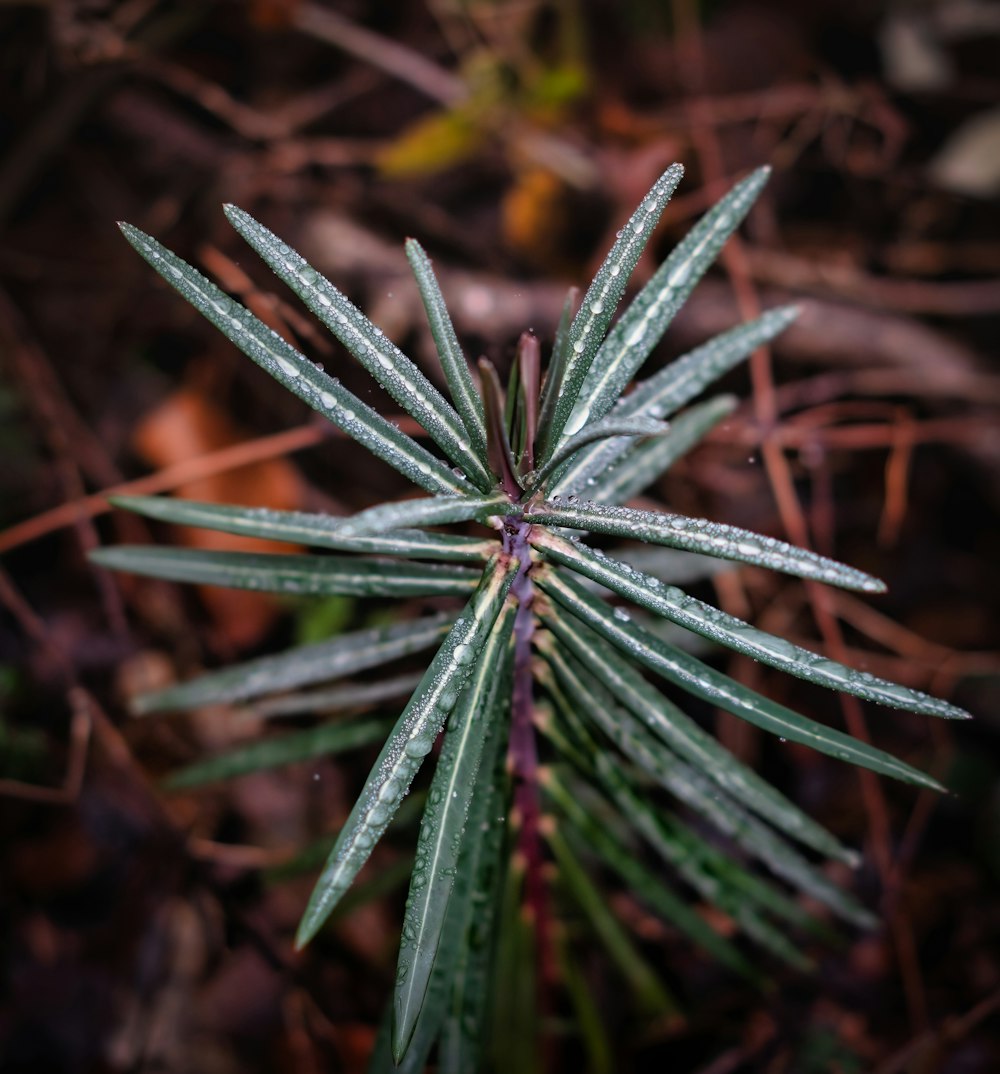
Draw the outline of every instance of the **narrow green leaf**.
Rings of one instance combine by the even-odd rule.
[[[598,478],[593,486],[588,486],[587,499],[604,504],[622,504],[642,492],[669,469],[675,461],[684,456],[713,428],[732,413],[738,403],[734,396],[718,396],[687,410],[671,422],[668,433],[654,441],[629,446],[623,453],[619,462]],[[556,481],[548,494],[561,492],[561,485]]]
[[[320,555],[276,555],[123,545],[93,550],[88,556],[92,561],[106,568],[174,581],[273,592],[294,596],[347,595],[375,597],[430,596],[464,596],[474,589],[481,573],[476,569],[448,565],[403,563],[386,560]]]
[[[541,586],[566,609],[627,655],[691,694],[720,707],[785,740],[802,744],[839,759],[906,782],[922,784],[924,774],[882,750],[799,714],[743,685],[645,630],[641,626],[614,614],[605,601],[591,594],[578,582],[553,570],[540,579]]]
[[[722,789],[711,776],[680,759],[628,709],[618,705],[615,698],[595,676],[543,635],[539,640],[539,648],[556,673],[573,704],[632,761],[665,789],[791,885],[826,905],[846,920],[862,927],[871,927],[876,919],[813,866],[792,846]]]
[[[507,725],[504,720],[509,710],[510,685],[509,677],[496,701],[497,708],[488,721],[488,736],[481,763],[480,785],[470,807],[466,830],[479,833],[478,838],[466,840],[459,864],[459,872],[449,905],[449,920],[454,912],[459,940],[453,971],[450,975],[450,999],[441,1032],[438,1059],[440,1074],[462,1074],[479,1069],[486,1035],[485,1025],[491,989],[496,976],[492,970],[497,942],[495,925],[504,888],[504,846],[510,782],[506,770]]]
[[[558,467],[587,445],[613,437],[620,438],[661,437],[668,432],[669,425],[654,419],[642,418],[629,419],[622,421],[612,417],[586,425],[580,432],[566,439],[531,479],[529,488],[536,489],[541,488]]]
[[[670,513],[646,511],[585,501],[560,503],[543,501],[530,503],[526,516],[532,523],[587,531],[665,545],[683,550],[749,564],[866,592],[885,592],[884,583],[861,571],[779,540],[729,525]]]
[[[628,885],[631,891],[644,903],[724,965],[745,977],[753,980],[756,976],[754,970],[738,950],[709,926],[686,901],[676,895],[616,840],[608,835],[601,823],[588,813],[579,799],[551,767],[540,771],[539,782],[543,789],[571,825],[567,834],[574,849],[582,846],[601,857]]]
[[[702,218],[670,254],[621,317],[598,352],[584,383],[570,423],[570,429],[580,428],[585,423],[600,418],[610,410],[664,334],[676,314],[730,236],[747,214],[770,175],[770,168],[763,166],[739,183]]]
[[[342,535],[348,537],[377,535],[403,527],[437,525],[474,520],[485,523],[489,517],[511,513],[515,508],[506,495],[495,494],[490,496],[446,496],[406,500],[378,505],[344,520],[339,528]]]
[[[463,561],[488,559],[496,550],[496,540],[424,532],[419,530],[396,530],[389,536],[344,536],[342,529],[347,519],[328,515],[191,501],[159,496],[116,496],[108,499],[117,506],[165,522],[343,551],[393,555],[411,558]]]
[[[478,393],[467,361],[458,341],[456,333],[430,259],[416,240],[408,239],[405,245],[406,253],[417,283],[441,364],[453,401],[479,457],[484,463],[487,459],[486,445],[485,416],[482,401]]]
[[[696,396],[709,385],[789,327],[799,315],[799,307],[789,305],[768,310],[758,318],[721,334],[682,356],[647,379],[638,383],[633,391],[623,398],[615,409],[621,416],[640,416],[667,417]]]
[[[559,869],[559,879],[572,896],[628,985],[640,1011],[646,1016],[655,1016],[677,1011],[677,1005],[659,978],[639,952],[632,940],[608,905],[606,897],[599,892],[578,859],[554,818],[545,818],[542,831],[552,851]]]
[[[248,709],[256,716],[265,718],[284,717],[316,713],[368,708],[375,704],[411,693],[420,681],[420,674],[411,673],[369,683],[348,683],[329,689],[295,693],[252,703]]]
[[[408,859],[404,856],[396,862],[386,866],[353,887],[340,902],[331,915],[330,920],[342,919],[360,906],[395,890],[408,880],[412,869],[412,858]],[[281,883],[303,874],[319,872],[337,838],[335,832],[310,841],[289,860],[265,869],[263,874],[267,883]],[[395,815],[391,827],[399,833],[416,825],[424,806],[425,792],[415,791],[409,795]]]
[[[487,451],[491,469],[510,499],[520,499],[521,487],[509,438],[506,414],[507,406],[495,367],[487,358],[480,358],[478,363],[487,422]]]
[[[479,587],[442,644],[387,741],[366,782],[365,789],[342,830],[300,924],[296,943],[301,947],[314,936],[367,859],[408,790],[412,780],[458,697],[489,637],[519,566],[516,560],[498,556],[488,564]]]
[[[652,805],[635,785],[635,779],[619,758],[600,746],[569,700],[550,670],[546,668],[546,687],[558,707],[559,720],[550,714],[538,725],[561,753],[592,781],[596,780],[618,809],[653,850],[699,894],[729,915],[741,928],[769,950],[793,964],[801,964],[801,957],[787,947],[762,915],[771,913],[787,922],[817,932],[818,923],[783,892],[770,883],[749,872],[725,852],[705,841],[679,819]]]
[[[555,334],[551,356],[540,396],[540,410],[538,428],[543,429],[549,426],[564,382],[569,355],[569,333],[580,292],[578,287],[570,287],[565,300]],[[536,449],[536,463],[538,458]]]
[[[683,175],[683,167],[674,163],[657,181],[627,223],[595,276],[571,325],[567,337],[567,361],[549,423],[541,428],[542,450],[536,462],[544,464],[559,444],[563,436],[577,434],[586,422],[586,415],[568,424],[595,356],[626,287],[630,276],[668,201]]]
[[[597,550],[536,530],[531,541],[551,560],[564,565],[646,609],[725,647],[800,678],[887,706],[945,718],[960,719],[972,718],[964,710],[923,693],[853,669],[795,645],[785,639],[757,629],[737,618],[687,595],[681,590],[623,564]],[[925,776],[922,785],[942,791],[941,785]]]
[[[637,384],[634,390],[620,400],[614,408],[615,417],[633,417],[642,416],[665,419],[691,400],[715,380],[747,358],[755,350],[782,332],[797,316],[798,308],[789,306],[768,311],[763,316],[720,335],[682,356],[648,379]],[[627,442],[611,440],[588,447],[580,452],[559,476],[557,492],[589,494],[591,480],[599,479],[610,466],[614,465]]]
[[[487,720],[504,676],[501,666],[507,659],[515,606],[508,603],[498,617],[448,725],[429,794],[418,840],[417,856],[405,912],[395,988],[393,1037],[393,1053],[398,1063],[405,1053],[426,993],[441,936],[464,837],[470,805],[474,793],[487,730]]]
[[[492,483],[483,462],[472,449],[462,420],[452,407],[412,361],[345,296],[295,251],[246,212],[231,204],[223,207],[231,224],[269,266],[299,297],[325,326],[368,371],[393,399],[425,429],[450,460],[481,488],[489,488]]]
[[[463,482],[441,461],[329,376],[241,305],[233,300],[195,269],[149,236],[128,224],[119,224],[124,236],[143,258],[173,287],[242,351],[291,392],[418,486],[432,493],[461,493],[464,489]]]
[[[195,763],[171,773],[163,782],[165,789],[176,790],[197,787],[211,782],[231,779],[247,774],[350,750],[368,745],[383,738],[391,728],[393,721],[379,720],[331,722],[298,732],[270,737],[231,749],[224,753]]]
[[[656,736],[681,757],[748,808],[787,834],[822,854],[855,863],[858,856],[845,848],[825,829],[804,813],[766,780],[740,762],[715,739],[652,686],[611,648],[578,620],[542,612],[540,618],[570,653],[593,673]]]
[[[133,712],[138,715],[193,708],[206,705],[246,701],[267,694],[332,680],[389,662],[426,649],[438,643],[450,628],[455,616],[448,614],[439,614],[408,622],[354,632],[325,641],[292,648],[278,655],[261,657],[201,676],[189,682],[140,696],[133,704]]]

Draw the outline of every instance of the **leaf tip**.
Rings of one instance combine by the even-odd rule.
[[[297,930],[293,946],[296,952],[302,951],[312,940],[319,930],[321,922],[307,909],[306,913],[303,917]]]

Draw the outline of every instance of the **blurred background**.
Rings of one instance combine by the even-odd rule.
[[[237,202],[300,250],[413,356],[426,360],[430,343],[401,242],[416,235],[433,256],[467,353],[507,366],[524,328],[550,343],[568,285],[586,283],[633,206],[672,160],[688,171],[636,276],[640,282],[702,212],[749,169],[769,162],[775,174],[743,230],[670,330],[654,364],[773,304],[801,300],[799,324],[723,385],[746,400],[731,420],[649,492],[647,501],[803,542],[887,579],[890,594],[873,600],[835,592],[813,607],[802,584],[749,569],[718,574],[704,594],[728,610],[871,671],[952,699],[978,717],[962,726],[848,704],[732,656],[724,665],[743,682],[924,766],[954,791],[942,797],[888,785],[715,716],[716,734],[865,855],[858,874],[838,877],[884,918],[884,928],[808,946],[819,972],[806,977],[773,966],[766,995],[729,978],[625,896],[613,903],[670,993],[669,1010],[638,1010],[595,947],[584,968],[606,1029],[605,1059],[563,1025],[552,1026],[554,1069],[792,1074],[990,1074],[1000,1068],[1000,627],[1000,423],[1000,212],[1000,5],[979,0],[819,0],[809,5],[763,0],[33,0],[0,0],[0,937],[0,1072],[361,1072],[392,979],[414,824],[402,819],[335,920],[306,954],[293,954],[290,939],[323,853],[371,764],[371,750],[168,794],[160,784],[167,771],[269,733],[264,720],[225,708],[145,721],[128,717],[129,698],[210,667],[384,620],[392,608],[352,600],[298,601],[110,576],[87,565],[87,549],[118,540],[201,543],[205,537],[108,512],[109,489],[343,513],[408,492],[400,478],[311,417],[157,279],[119,236],[116,219],[155,234],[365,396],[373,390],[226,226],[220,203]]]

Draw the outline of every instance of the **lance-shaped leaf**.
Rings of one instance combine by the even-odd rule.
[[[613,410],[616,417],[633,417],[642,416],[664,419],[691,400],[716,379],[743,361],[756,349],[783,331],[797,316],[797,307],[783,307],[767,312],[761,317],[720,335],[676,360],[645,381],[640,382],[630,394],[622,398]],[[569,463],[552,491],[589,494],[591,480],[599,479],[609,466],[614,465],[627,442],[610,440],[584,449]]]
[[[171,773],[164,781],[164,787],[173,790],[196,787],[210,782],[230,779],[250,773],[329,755],[365,746],[382,739],[391,727],[391,720],[366,720],[329,723],[298,732],[270,737],[234,748],[222,754],[195,763]]]
[[[593,486],[588,486],[587,499],[598,503],[613,504],[624,503],[643,491],[670,468],[676,460],[685,455],[721,421],[730,415],[738,404],[734,396],[718,396],[699,405],[691,407],[671,422],[667,434],[653,441],[628,447],[617,464],[596,480]],[[557,481],[553,487],[560,487]]]
[[[636,297],[611,331],[598,352],[584,382],[569,425],[571,431],[606,414],[617,402],[625,389],[662,337],[679,309],[718,254],[725,242],[747,214],[770,175],[770,167],[761,167],[740,182],[701,219],[675,248]]]
[[[551,424],[553,412],[559,397],[565,376],[570,353],[569,342],[569,333],[574,314],[579,298],[579,288],[573,286],[568,292],[564,302],[554,339],[552,351],[541,390],[538,428],[543,429]]]
[[[90,555],[91,560],[106,568],[174,581],[263,591],[302,596],[343,595],[375,597],[412,596],[465,596],[474,588],[481,574],[480,570],[450,565],[403,563],[387,560],[318,555],[277,555],[124,545],[94,550]]]
[[[396,1058],[393,1053],[394,1002],[392,997],[387,1005],[385,1035],[385,1042],[379,1042],[379,1066],[374,1055],[369,1068],[369,1074],[423,1074],[431,1050],[441,1035],[442,1027],[449,1010],[453,980],[458,965],[464,953],[467,931],[467,917],[475,868],[470,855],[462,854],[456,874],[452,895],[448,901],[445,924],[423,1003],[406,1050]],[[440,1045],[438,1069],[443,1069],[440,1059]],[[344,901],[351,897],[349,891]]]
[[[491,632],[448,725],[423,816],[405,914],[397,971],[394,1005],[393,1050],[397,1063],[405,1052],[423,1004],[442,933],[471,802],[474,793],[490,715],[504,677],[503,664],[508,660],[515,605],[507,604]]]
[[[348,683],[328,689],[299,692],[252,703],[248,708],[254,715],[265,718],[284,717],[322,712],[332,712],[368,708],[377,703],[410,694],[419,682],[420,675],[411,673],[369,683]]]
[[[772,885],[768,885],[715,851],[725,864],[719,872],[713,872],[708,863],[714,850],[683,825],[650,806],[631,786],[620,766],[603,751],[598,751],[594,761],[601,762],[608,779],[598,777],[610,799],[661,858],[701,895],[723,912],[747,935],[772,955],[799,970],[812,969],[812,964],[790,940],[783,930],[765,918],[760,905],[747,898],[747,892],[757,885],[775,900],[774,905],[764,904],[767,910],[791,909],[793,920],[809,917]],[[597,747],[592,737],[589,745]]]
[[[710,578],[717,574],[731,569],[726,561],[658,546],[644,545],[632,545],[615,548],[615,559],[636,569],[662,577],[668,577],[675,583],[695,582]],[[708,648],[697,639],[690,638],[683,631],[673,630],[674,636],[683,636],[686,643],[702,649]],[[657,629],[671,631],[670,625],[657,622]],[[595,583],[585,579],[585,584],[592,589],[598,588]]]
[[[582,773],[598,782],[615,805],[654,851],[701,895],[733,918],[747,933],[779,957],[795,965],[801,960],[764,916],[771,914],[795,925],[818,931],[818,923],[778,888],[750,872],[675,817],[654,806],[636,787],[633,777],[618,757],[601,747],[556,680],[551,668],[544,666],[545,685],[556,704],[560,716],[544,718],[539,727]]]
[[[349,633],[332,639],[293,648],[277,655],[257,658],[198,678],[183,684],[140,696],[132,706],[136,715],[187,709],[205,705],[245,701],[268,694],[331,680],[388,663],[437,644],[450,628],[455,616],[442,614],[411,621]]]
[[[515,405],[513,419],[509,424],[516,447],[517,470],[519,475],[528,473],[534,469],[534,448],[537,437],[541,386],[541,354],[539,340],[530,332],[526,332],[520,337],[516,356],[517,370],[516,390],[513,395]]]
[[[486,416],[488,455],[491,468],[510,498],[515,499],[520,498],[521,488],[509,438],[504,393],[493,365],[487,358],[480,358],[479,365]]]
[[[459,871],[449,904],[449,934],[454,913],[455,933],[460,939],[450,983],[450,999],[442,1027],[438,1055],[440,1074],[461,1074],[478,1069],[483,1047],[489,996],[494,978],[492,967],[496,945],[495,924],[503,891],[504,849],[509,790],[506,760],[507,729],[504,718],[509,710],[510,683],[506,681],[497,701],[497,708],[489,721],[488,740],[484,748],[478,790],[471,803],[466,830],[479,833],[478,839],[466,840],[459,862]]]
[[[300,948],[314,936],[368,857],[407,792],[413,778],[454,705],[488,639],[519,566],[517,560],[499,556],[489,563],[477,590],[438,651],[388,739],[365,784],[365,788],[341,832],[311,898],[298,930],[297,943]]]
[[[683,168],[675,163],[660,177],[626,224],[588,289],[567,334],[567,359],[549,422],[540,429],[541,449],[537,462],[543,464],[557,447],[564,433],[572,435],[581,430],[586,418],[567,425],[597,351],[627,285],[629,277],[647,243],[666,204],[683,175]]]
[[[702,392],[705,388],[745,359],[755,350],[779,335],[794,322],[800,312],[798,306],[788,305],[769,310],[759,317],[715,337],[706,343],[682,356],[636,386],[634,390],[622,399],[615,409],[621,416],[640,416],[667,417]]]
[[[568,651],[610,689],[621,704],[627,708],[656,736],[678,755],[749,809],[795,839],[823,854],[853,863],[857,856],[842,846],[830,833],[804,813],[766,780],[740,762],[712,736],[661,694],[612,648],[595,636],[589,628],[568,616],[543,613],[541,619]]]
[[[547,795],[570,823],[568,834],[574,849],[581,847],[598,854],[629,886],[630,890],[649,907],[723,964],[744,976],[753,979],[756,975],[747,961],[736,948],[711,928],[703,918],[648,870],[630,851],[609,835],[600,821],[588,813],[578,796],[574,795],[553,768],[543,768],[539,774],[539,782]]]
[[[328,515],[192,501],[159,496],[117,496],[108,498],[115,505],[161,521],[272,540],[283,541],[343,551],[395,555],[409,558],[463,561],[488,559],[497,548],[494,540],[410,530],[396,530],[389,536],[345,536],[341,530],[347,519]],[[444,499],[455,502],[461,498],[451,496]]]
[[[128,224],[120,224],[123,234],[142,257],[195,308],[218,328],[245,354],[291,392],[418,486],[434,494],[463,491],[463,482],[446,465],[324,372],[241,305],[229,297],[194,268],[146,234]]]
[[[690,693],[724,709],[785,740],[800,743],[839,759],[903,781],[920,784],[924,782],[924,774],[880,749],[801,715],[769,699],[689,655],[634,623],[616,616],[606,602],[588,592],[582,584],[553,570],[540,578],[541,586],[573,615],[590,626],[624,653]]]
[[[456,408],[463,421],[473,446],[481,460],[486,461],[486,443],[485,416],[482,403],[465,356],[459,344],[455,330],[431,262],[424,250],[416,240],[408,239],[405,245],[406,254],[415,277],[436,347],[438,356]]]
[[[233,205],[225,205],[224,210],[231,224],[273,270],[302,300],[317,317],[404,410],[420,423],[451,461],[481,488],[489,488],[491,483],[484,463],[472,449],[465,426],[457,413],[412,361],[345,296],[295,251],[247,213]]]
[[[826,905],[845,919],[863,927],[871,927],[875,919],[768,826],[742,807],[738,801],[723,791],[715,780],[678,757],[628,709],[620,706],[604,684],[543,634],[538,645],[546,660],[551,664],[570,699],[584,715],[634,763],[665,789],[791,885]]]
[[[404,858],[386,867],[386,872],[379,872],[353,888],[337,906],[331,916],[331,921],[347,916],[352,910],[374,898],[378,898],[393,892],[408,880],[413,862]],[[320,869],[327,858],[336,838],[336,832],[310,841],[293,858],[264,870],[266,880],[277,882],[307,873],[314,873]],[[399,833],[415,826],[422,811],[425,795],[421,790],[410,794],[397,812],[391,827]]]
[[[683,550],[749,564],[867,592],[885,592],[885,584],[864,572],[779,540],[725,524],[670,513],[646,511],[585,501],[571,503],[537,502],[530,505],[526,517],[532,523],[587,531],[665,545]]]
[[[960,708],[916,690],[856,670],[795,645],[787,640],[760,630],[741,620],[690,596],[682,591],[579,542],[571,542],[537,529],[532,534],[532,543],[544,551],[547,558],[564,565],[646,609],[723,646],[802,679],[884,705],[944,718],[969,719],[969,714]],[[925,775],[920,782],[925,786],[943,789]]]
[[[438,525],[475,520],[485,523],[489,517],[510,513],[516,509],[506,495],[495,494],[490,496],[445,496],[422,499],[412,499],[379,505],[352,516],[341,523],[340,533],[348,538],[375,535],[410,526]]]
[[[530,482],[530,489],[542,488],[559,466],[589,444],[613,437],[663,437],[668,431],[670,426],[655,419],[643,418],[633,418],[622,421],[611,417],[587,425],[579,432],[563,441],[542,468],[536,471]]]

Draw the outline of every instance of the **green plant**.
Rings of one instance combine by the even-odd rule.
[[[406,909],[394,999],[375,1062],[410,1070],[420,1070],[436,1041],[441,1071],[466,1071],[479,1066],[488,1002],[514,1004],[535,969],[544,992],[558,975],[579,1012],[593,1055],[607,1054],[569,943],[552,921],[550,900],[563,894],[579,908],[647,1009],[670,1000],[594,887],[585,864],[598,860],[650,908],[738,973],[755,976],[747,958],[652,869],[638,847],[660,856],[686,888],[727,914],[749,939],[790,964],[805,961],[787,930],[817,926],[794,897],[804,893],[850,923],[869,924],[871,916],[795,847],[853,864],[857,857],[761,777],[739,762],[647,678],[647,673],[783,738],[919,786],[939,788],[933,779],[886,753],[775,703],[692,656],[662,631],[662,620],[792,675],[874,702],[942,717],[966,716],[948,703],[828,660],[711,607],[656,576],[689,577],[715,556],[868,592],[885,587],[861,571],[767,537],[701,519],[621,507],[732,410],[734,400],[720,396],[676,412],[794,319],[794,308],[775,309],[700,346],[622,394],[695,284],[748,211],[768,176],[762,168],[735,186],[688,234],[611,328],[631,271],[682,173],[675,165],[661,177],[625,226],[575,313],[568,298],[544,380],[537,339],[522,335],[505,394],[491,363],[480,360],[478,388],[459,345],[429,261],[416,241],[406,244],[452,403],[328,281],[247,213],[228,205],[232,225],[434,441],[443,459],[400,431],[183,261],[136,228],[121,226],[135,249],[194,306],[280,383],[431,495],[373,507],[347,519],[133,496],[116,502],[152,518],[310,545],[339,555],[260,555],[137,547],[103,548],[94,557],[105,566],[176,580],[305,594],[466,598],[464,609],[341,636],[211,674],[139,700],[144,713],[222,702],[253,702],[299,712],[372,704],[414,687],[407,677],[306,692],[302,688],[438,647],[394,726],[362,716],[263,742],[174,780],[183,783],[362,745],[387,736],[360,798],[337,839],[300,925],[299,945],[315,936],[381,838],[443,728],[443,740],[423,813]],[[583,542],[578,531],[663,546],[655,560],[613,556]],[[429,530],[447,523],[480,523],[482,535]],[[633,605],[632,613],[610,603],[601,588]],[[557,866],[557,890],[547,880],[549,860]]]

